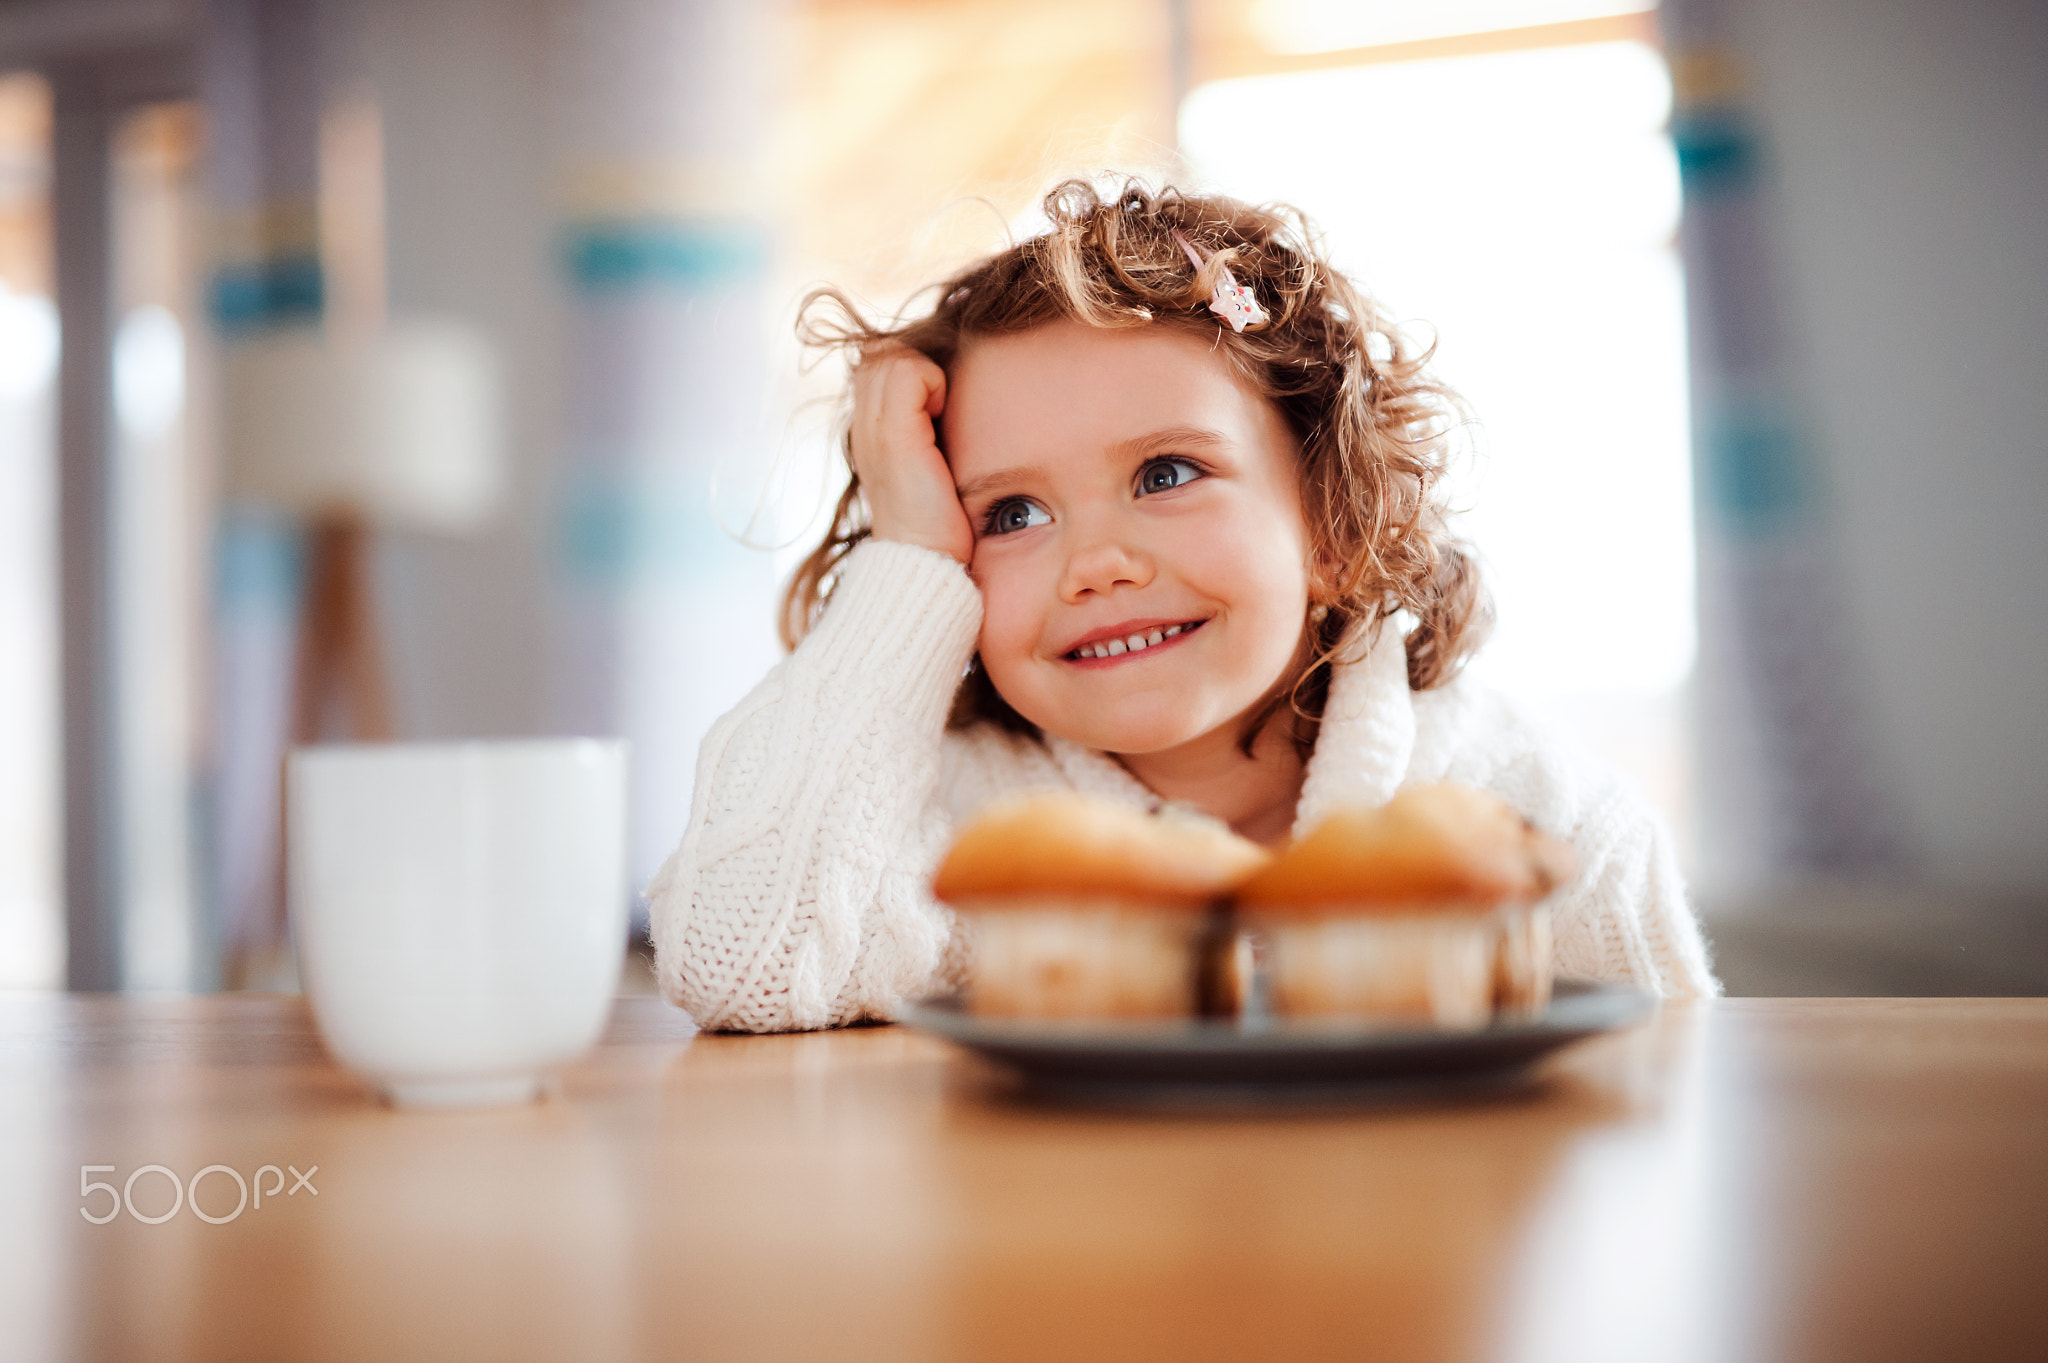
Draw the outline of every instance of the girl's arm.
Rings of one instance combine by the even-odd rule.
[[[1641,985],[1667,998],[1693,998],[1719,994],[1704,940],[1688,900],[1669,830],[1641,796],[1615,773],[1533,725],[1495,693],[1462,679],[1448,687],[1415,696],[1419,735],[1409,781],[1458,780],[1492,791],[1575,850],[1579,863],[1576,881],[1551,899],[1559,974]]]
[[[926,886],[950,830],[936,796],[947,713],[979,633],[981,596],[953,557],[909,544],[868,540],[849,554],[822,620],[801,645],[708,733],[700,752],[687,834],[649,887],[658,976],[665,994],[705,1028],[766,1031],[819,1028],[890,1015],[898,1000],[924,989],[940,966],[951,923]]]
[[[764,1031],[816,1028],[889,1015],[901,998],[921,991],[939,969],[951,922],[926,889],[949,829],[936,795],[946,716],[978,635],[982,600],[962,567],[972,559],[973,535],[936,436],[948,384],[943,369],[916,351],[888,345],[863,355],[854,372],[848,451],[873,534],[849,553],[822,618],[794,652],[710,731],[700,751],[688,832],[649,888],[659,977],[665,993],[706,1028]]]
[[[1632,981],[1670,999],[1715,997],[1721,990],[1711,971],[1706,944],[1688,900],[1669,830],[1644,801],[1616,778],[1603,773],[1586,781],[1565,832],[1578,852],[1581,862],[1579,879],[1553,901],[1560,973]]]

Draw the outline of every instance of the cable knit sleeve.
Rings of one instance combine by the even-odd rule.
[[[1543,734],[1498,697],[1463,682],[1416,698],[1419,734],[1410,781],[1459,780],[1495,792],[1549,833],[1571,844],[1579,859],[1578,879],[1552,899],[1558,970],[1563,975],[1639,984],[1669,998],[1697,998],[1719,994],[1703,937],[1688,901],[1669,831],[1648,804],[1621,777]]]
[[[819,626],[707,735],[699,755],[688,830],[649,888],[658,977],[665,994],[707,1029],[774,1031],[818,1028],[891,1015],[900,999],[924,988],[941,963],[951,921],[925,887],[950,830],[936,793],[947,712],[980,630],[981,597],[959,564],[941,553],[904,544],[868,540],[849,554]]]
[[[1580,877],[1553,901],[1560,973],[1594,978],[1631,980],[1671,999],[1710,997],[1721,992],[1709,966],[1706,945],[1688,900],[1670,834],[1660,818],[1623,782],[1604,772],[1597,778],[1582,778],[1567,821],[1556,830],[1573,844],[1581,859]]]

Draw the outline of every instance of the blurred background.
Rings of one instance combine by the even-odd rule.
[[[2048,993],[2048,414],[2048,8],[2021,0],[1042,0],[0,0],[0,987],[187,991],[292,985],[280,903],[279,757],[295,740],[621,734],[635,745],[633,873],[643,881],[681,834],[700,734],[772,664],[775,588],[816,536],[841,476],[831,444],[840,371],[806,363],[791,334],[798,297],[828,280],[891,312],[950,269],[1034,229],[1042,191],[1066,174],[1112,171],[1299,205],[1320,222],[1337,260],[1404,318],[1478,417],[1461,435],[1457,496],[1500,605],[1499,631],[1474,668],[1563,736],[1624,769],[1672,822],[1731,993]]]

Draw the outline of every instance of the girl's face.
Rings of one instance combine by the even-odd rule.
[[[1096,749],[1127,754],[1162,753],[1231,725],[1268,696],[1301,647],[1309,590],[1309,549],[1296,476],[1297,446],[1277,409],[1238,380],[1218,350],[1195,334],[1153,327],[1106,331],[1062,320],[1013,336],[972,340],[955,359],[943,414],[944,444],[957,489],[976,536],[970,570],[986,606],[978,651],[992,684],[1015,710],[1045,730]]]

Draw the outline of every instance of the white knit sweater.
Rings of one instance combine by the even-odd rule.
[[[993,798],[1022,791],[1069,788],[1153,809],[1160,800],[1111,757],[1052,736],[1042,743],[988,726],[949,732],[946,715],[980,630],[981,595],[955,560],[919,547],[869,540],[851,553],[819,626],[707,735],[700,754],[688,831],[649,888],[659,978],[665,994],[706,1028],[764,1031],[819,1028],[884,1017],[958,968],[947,952],[951,915],[929,895],[928,881],[956,826]],[[1337,668],[1295,818],[1298,835],[1339,804],[1381,805],[1401,786],[1452,779],[1492,791],[1578,852],[1581,877],[1553,900],[1559,973],[1638,984],[1682,998],[1718,992],[1665,832],[1652,813],[1611,774],[1574,764],[1544,744],[1500,699],[1465,681],[1420,694],[1409,691],[1402,640],[1390,629],[1361,662]]]

